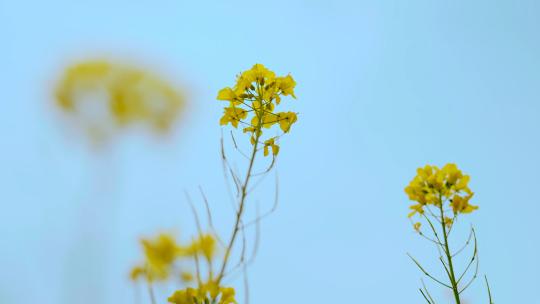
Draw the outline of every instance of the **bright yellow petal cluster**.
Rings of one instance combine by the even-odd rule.
[[[168,303],[181,304],[204,304],[208,303],[225,304],[236,304],[235,295],[235,290],[230,287],[221,287],[211,280],[210,283],[202,284],[197,288],[188,288],[176,291],[175,291],[173,295],[168,298]]]
[[[452,200],[450,204],[454,213],[470,213],[473,211],[478,209],[478,206],[476,206],[469,204],[469,200],[473,197],[473,193],[472,193],[468,195],[464,197],[463,197],[459,195],[455,195]]]
[[[224,110],[224,114],[220,120],[220,124],[223,125],[229,124],[229,123],[236,128],[237,127],[239,122],[244,119],[248,116],[248,111],[238,107],[230,106],[232,107],[226,107]]]
[[[216,99],[230,102],[224,109],[224,113],[220,121],[221,125],[231,124],[236,129],[240,123],[244,126],[243,131],[250,134],[250,140],[253,145],[257,144],[263,133],[263,128],[267,129],[278,124],[283,133],[288,133],[291,127],[297,120],[297,114],[293,112],[279,112],[275,111],[276,107],[280,104],[282,96],[291,96],[295,98],[294,90],[296,83],[292,76],[277,77],[274,72],[269,70],[261,64],[256,64],[249,70],[245,71],[238,76],[235,87],[227,87],[219,91]],[[274,142],[271,144],[265,144],[272,139],[268,139],[264,144],[264,156],[270,155],[267,149],[272,148],[272,155],[277,155],[280,147]]]
[[[443,204],[448,201],[455,214],[462,213],[469,213],[479,208],[468,203],[473,194],[468,185],[470,177],[462,173],[455,164],[448,164],[440,169],[435,166],[426,165],[426,166],[417,170],[417,174],[405,189],[409,199],[418,203],[410,206],[409,218],[417,213],[424,214],[424,206],[429,205],[433,205],[439,207]]]
[[[143,70],[128,66],[99,60],[79,63],[67,68],[56,89],[56,100],[59,107],[72,116],[87,128],[104,133],[110,132],[110,125],[123,126],[135,123],[149,124],[155,130],[161,132],[167,131],[183,107],[184,99],[179,93],[163,80]],[[88,113],[95,109],[100,102],[104,113]]]
[[[267,156],[269,153],[269,149],[271,149],[274,156],[278,154],[279,150],[279,146],[275,144],[275,137],[272,137],[264,142],[264,156]]]

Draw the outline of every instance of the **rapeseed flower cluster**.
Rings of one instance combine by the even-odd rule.
[[[185,102],[181,94],[162,79],[144,70],[126,65],[118,64],[103,60],[95,60],[75,64],[67,68],[56,89],[56,103],[62,111],[73,117],[86,128],[90,135],[100,138],[109,135],[114,129],[138,123],[149,125],[155,131],[161,133],[168,131],[183,107]]]
[[[222,154],[226,174],[231,174],[235,185],[236,194],[234,223],[231,234],[225,244],[216,235],[199,233],[198,237],[188,244],[184,245],[178,244],[170,235],[159,235],[155,240],[142,240],[146,261],[132,270],[132,279],[144,277],[148,283],[159,280],[166,280],[176,277],[184,281],[185,287],[174,292],[168,299],[168,303],[181,304],[237,304],[234,288],[222,285],[223,278],[240,269],[245,272],[248,262],[253,259],[258,240],[254,242],[253,256],[247,258],[246,253],[245,222],[244,215],[247,199],[254,179],[261,178],[271,170],[280,150],[278,139],[284,134],[289,132],[292,126],[297,120],[297,113],[276,110],[285,96],[296,98],[294,91],[296,84],[291,75],[279,77],[261,64],[255,64],[251,69],[241,73],[233,87],[227,87],[219,91],[217,99],[228,102],[223,111],[220,125],[230,125],[235,128],[242,127],[243,132],[250,134],[251,152],[250,156],[244,155],[249,161],[244,175],[241,175],[230,166],[223,145]],[[273,155],[272,161],[269,167],[261,173],[254,174],[255,161],[261,150],[264,156]],[[223,244],[223,255],[219,256],[220,266],[215,268],[217,245],[216,238]],[[263,132],[277,125],[282,132],[276,136],[263,136]],[[243,236],[242,251],[238,254],[233,253],[239,235]],[[183,268],[186,260],[190,260],[195,270],[179,268],[180,263]],[[264,216],[260,215],[252,221],[258,223]],[[156,303],[152,290],[150,289],[152,304]],[[210,209],[207,204],[207,210],[210,215]]]
[[[216,279],[219,284],[226,272],[239,231],[243,231],[242,221],[250,185],[254,177],[253,171],[255,160],[259,151],[262,150],[264,156],[272,155],[273,161],[265,171],[256,175],[266,175],[272,168],[276,157],[281,149],[277,142],[280,137],[290,131],[291,127],[297,120],[297,113],[289,111],[276,111],[282,102],[282,97],[289,96],[296,99],[295,91],[296,83],[291,75],[279,76],[261,64],[254,64],[252,68],[241,73],[237,76],[236,83],[233,87],[225,87],[218,92],[217,99],[228,102],[223,111],[223,115],[220,120],[220,125],[230,125],[235,128],[242,127],[243,132],[250,135],[251,151],[250,156],[245,155],[248,161],[247,169],[244,176],[237,175],[228,162],[223,148],[222,155],[226,171],[231,173],[235,185],[237,204],[235,224],[225,250],[224,258]],[[263,136],[264,131],[274,126],[278,126],[282,133],[277,136]],[[242,253],[239,263],[241,265],[245,263]],[[262,144],[262,149],[258,148]]]
[[[241,125],[244,133],[250,134],[250,141],[252,145],[258,144],[263,134],[263,129],[268,129],[277,124],[283,133],[289,132],[291,127],[297,120],[297,114],[294,112],[279,112],[275,110],[280,104],[283,96],[289,96],[296,98],[294,91],[296,83],[291,75],[281,77],[277,77],[274,72],[268,69],[263,64],[255,64],[251,69],[243,72],[238,77],[234,87],[226,87],[219,91],[217,99],[230,102],[224,108],[224,113],[220,120],[220,125],[225,125],[229,124],[236,128]],[[267,139],[260,143],[264,146],[263,152],[266,157],[271,152],[274,157],[279,153],[279,147],[276,142],[279,136],[274,136]]]
[[[181,304],[205,304],[209,303],[222,304],[236,304],[234,288],[220,286],[213,276],[212,267],[218,251],[216,239],[212,234],[201,233],[198,237],[185,245],[178,243],[171,234],[160,234],[152,239],[142,239],[141,243],[144,252],[145,260],[142,264],[134,267],[131,272],[132,280],[144,279],[150,284],[157,281],[166,281],[172,279],[179,279],[188,287],[177,291],[167,299],[170,303]],[[207,262],[208,275],[204,278],[201,273],[201,259]],[[195,276],[197,282],[193,282]],[[196,286],[188,286],[194,284]]]
[[[211,281],[196,288],[188,288],[177,291],[167,299],[169,303],[180,304],[236,304],[235,295],[235,290],[230,287],[221,287],[215,282]]]
[[[470,213],[479,208],[468,203],[474,194],[468,186],[470,177],[462,173],[455,164],[448,164],[440,169],[436,166],[426,165],[425,167],[417,169],[417,174],[405,189],[409,199],[418,203],[410,206],[411,211],[408,216],[411,217],[418,213],[423,214],[425,207],[431,205],[439,207],[446,202],[448,202],[454,214],[465,213]],[[449,217],[446,221],[450,223],[451,219]]]
[[[203,258],[207,261],[212,261],[216,254],[217,250],[216,238],[210,234],[202,234],[186,245],[179,244],[171,234],[162,233],[151,239],[143,238],[141,241],[145,259],[143,263],[133,268],[131,274],[131,279],[136,280],[142,277],[150,282],[155,281],[163,281],[168,279],[175,274],[176,267],[178,262],[195,259],[199,257]],[[182,270],[178,275],[183,281],[188,282],[193,278],[193,272]]]
[[[475,211],[479,207],[468,203],[474,194],[469,187],[470,177],[459,170],[455,164],[447,164],[441,168],[430,165],[417,169],[417,174],[405,189],[409,199],[417,203],[410,206],[411,211],[407,217],[411,218],[418,213],[427,224],[427,231],[422,231],[422,222],[413,223],[414,230],[420,235],[435,245],[439,254],[438,260],[441,262],[446,274],[446,280],[438,278],[433,275],[415,259],[409,255],[422,272],[426,276],[436,283],[451,290],[456,304],[461,304],[461,295],[477,277],[478,269],[478,254],[476,234],[472,227],[468,238],[459,250],[452,250],[450,243],[450,234],[460,214],[466,214]],[[471,244],[475,245],[467,264],[462,272],[458,272],[455,263],[455,258]],[[423,288],[419,289],[424,299],[429,304],[436,303],[425,284]],[[486,282],[490,304],[492,303],[489,285],[486,277]],[[473,274],[468,274],[471,269],[475,269]],[[475,262],[476,266],[472,267]]]

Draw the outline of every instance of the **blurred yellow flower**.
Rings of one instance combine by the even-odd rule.
[[[136,123],[143,123],[151,126],[153,130],[162,133],[168,131],[182,109],[185,102],[180,93],[163,80],[148,72],[134,67],[113,63],[103,60],[95,60],[74,64],[66,69],[56,88],[56,102],[60,109],[74,118],[76,122],[81,124],[91,135],[100,135],[105,137],[118,128]]]
[[[137,266],[135,267],[133,267],[130,274],[130,278],[135,281],[136,280],[141,277],[146,275],[146,271],[143,267]]]
[[[166,280],[169,276],[173,265],[176,259],[181,253],[183,251],[182,247],[177,244],[173,236],[168,234],[160,234],[154,239],[142,239],[141,242],[145,257],[145,261],[143,265],[134,267],[131,273],[131,277],[134,281],[140,277],[145,277],[148,281],[161,280]]]
[[[181,271],[180,277],[183,283],[189,283],[193,281],[193,274],[189,272],[184,272],[186,271],[182,272]]]
[[[198,293],[198,290],[197,290],[193,288],[185,288],[187,289],[175,291],[173,295],[168,298],[168,302],[170,303],[181,304],[192,304],[205,303],[203,302],[206,298],[206,296],[205,295],[203,299]]]
[[[414,223],[413,227],[415,231],[420,232],[421,224],[420,222],[415,222],[417,223]]]
[[[202,233],[195,238],[192,242],[185,245],[178,243],[172,235],[163,233],[151,239],[142,239],[141,242],[144,253],[144,262],[132,269],[130,276],[132,280],[136,280],[142,277],[149,281],[163,281],[172,277],[179,278],[185,283],[193,282],[193,274],[178,267],[183,264],[176,264],[181,261],[190,260],[197,261],[198,256],[203,256],[210,265],[212,263],[217,251],[217,242],[214,235],[206,233]],[[200,279],[198,272],[197,280]]]
[[[214,236],[210,234],[201,234],[198,238],[193,241],[187,248],[187,255],[202,255],[208,261],[212,260],[216,252],[217,247],[216,240]]]
[[[220,287],[215,282],[211,281],[205,284],[201,284],[198,288],[193,288],[189,287],[185,289],[175,291],[168,299],[168,303],[181,304],[201,304],[205,303],[226,304],[236,304],[234,288],[228,287]]]
[[[174,237],[168,234],[160,234],[156,240],[152,240],[146,239],[141,240],[142,246],[143,244],[144,251],[149,263],[156,264],[169,264],[173,262],[179,251],[179,247],[176,243]]]
[[[234,289],[230,287],[225,287],[227,288],[221,288],[221,298],[219,302],[219,304],[230,304],[237,303],[235,299],[235,291]]]

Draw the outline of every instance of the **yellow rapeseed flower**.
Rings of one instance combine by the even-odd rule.
[[[289,75],[286,75],[288,76],[279,79],[278,84],[279,89],[281,90],[284,96],[286,96],[290,95],[294,98],[297,98],[294,94],[294,89],[296,85],[296,83],[293,78]]]
[[[168,234],[160,234],[154,239],[142,239],[141,242],[145,257],[145,261],[143,265],[134,267],[131,273],[131,277],[134,281],[140,277],[146,277],[146,279],[150,281],[159,280],[166,280],[169,276],[173,265],[176,259],[184,249],[179,245],[176,242],[173,236]]]
[[[449,217],[444,217],[444,224],[449,228],[451,227],[453,223],[453,219]]]
[[[417,174],[405,189],[406,194],[408,195],[409,199],[418,203],[410,206],[411,211],[409,214],[409,218],[417,213],[423,214],[424,210],[424,206],[431,205],[439,207],[443,204],[448,201],[456,214],[461,213],[469,213],[477,209],[477,206],[469,205],[468,201],[472,197],[473,193],[468,186],[470,177],[462,173],[455,164],[448,164],[440,169],[435,166],[427,165],[417,170]],[[465,197],[460,196],[465,194]]]
[[[278,124],[283,133],[289,132],[291,127],[297,120],[297,114],[293,112],[276,112],[276,107],[280,104],[282,96],[291,96],[296,99],[294,92],[296,84],[295,80],[289,75],[282,77],[277,77],[275,73],[261,64],[255,64],[252,68],[241,73],[237,78],[236,84],[232,87],[227,87],[222,89],[218,92],[217,99],[230,102],[224,109],[223,115],[220,120],[221,125],[231,124],[236,129],[240,123],[244,125],[243,129],[244,133],[250,133],[250,141],[252,145],[257,145],[263,134],[263,128],[268,129]],[[279,150],[278,146],[274,144],[267,144],[271,139],[265,141],[264,156],[269,155],[268,149],[272,147],[273,155],[277,154]]]
[[[193,240],[191,244],[188,246],[186,251],[188,255],[202,255],[206,260],[211,261],[214,256],[217,250],[217,244],[216,239],[213,235],[209,234],[200,234],[197,239]]]
[[[224,114],[220,121],[220,125],[225,125],[231,123],[232,126],[236,128],[238,127],[238,123],[247,117],[248,113],[247,111],[241,108],[232,106],[224,108]]]
[[[184,106],[184,99],[180,93],[163,80],[144,70],[103,60],[95,60],[74,64],[66,69],[56,88],[56,102],[58,107],[80,124],[92,135],[106,136],[116,128],[138,123],[150,125],[153,130],[163,133],[168,130]],[[92,113],[97,108],[105,109],[98,113]]]
[[[414,223],[413,227],[415,231],[420,232],[421,224],[420,222],[415,222],[417,223]]]
[[[183,283],[189,283],[193,281],[193,274],[189,272],[183,271],[185,272],[181,272],[180,277]]]
[[[146,271],[143,267],[139,266],[135,266],[137,267],[133,267],[130,274],[130,278],[135,281],[141,277],[146,275]]]
[[[277,115],[278,119],[277,119],[283,132],[288,133],[293,123],[297,122],[297,117],[296,113],[292,112],[284,112],[282,113],[278,113]]]
[[[205,303],[228,304],[236,304],[234,288],[228,287],[220,287],[215,282],[211,281],[205,284],[201,284],[198,288],[193,288],[189,287],[185,289],[175,291],[168,299],[168,303],[181,304],[201,304]]]
[[[235,299],[235,292],[234,288],[228,287],[227,287],[219,289],[221,290],[221,297],[219,303],[220,304],[235,304],[237,303]]]
[[[464,197],[457,195],[455,195],[452,199],[450,204],[454,213],[470,213],[473,211],[478,209],[478,206],[476,206],[469,204],[469,200],[473,197],[473,193],[470,194]]]
[[[439,260],[443,265],[448,281],[441,281],[428,272],[416,259],[409,255],[413,261],[426,276],[438,283],[451,289],[455,303],[462,303],[460,294],[475,280],[478,269],[477,243],[475,230],[471,227],[469,238],[459,250],[452,252],[449,242],[451,233],[460,215],[470,213],[479,208],[469,203],[474,194],[469,187],[470,176],[466,175],[454,164],[446,164],[441,168],[429,165],[417,169],[417,174],[405,189],[407,196],[415,203],[409,207],[412,211],[407,215],[411,217],[417,214],[429,225],[427,231],[420,231],[421,222],[414,223],[413,228],[422,236],[437,246]],[[457,265],[455,257],[461,253],[469,244],[475,245],[472,255],[464,271],[456,271]],[[471,268],[477,270],[465,287],[462,286],[462,279]],[[425,285],[419,290],[426,301],[432,303],[433,301]],[[489,302],[492,303],[488,285]],[[476,267],[470,267],[476,262]]]
[[[264,142],[264,156],[267,156],[269,153],[269,148],[271,148],[272,152],[272,153],[275,157],[278,153],[279,151],[279,147],[276,143],[275,145],[275,138],[273,137]]]
[[[161,234],[154,240],[146,239],[142,239],[141,242],[143,246],[146,257],[149,263],[156,264],[171,264],[174,260],[179,250],[179,247],[176,243],[174,237],[168,234]]]
[[[203,303],[206,298],[206,296],[202,297],[197,289],[191,288],[187,288],[183,290],[178,290],[173,293],[173,295],[168,298],[168,302],[170,303],[179,304],[196,304]]]

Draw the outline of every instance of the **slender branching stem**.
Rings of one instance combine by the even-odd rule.
[[[259,143],[259,139],[261,135],[260,129],[262,125],[262,119],[263,115],[256,113],[259,120],[258,126],[254,132],[255,138],[250,158],[249,159],[249,163],[244,182],[241,184],[238,210],[237,210],[235,222],[232,234],[227,246],[225,250],[225,254],[222,265],[216,279],[216,283],[219,284],[223,277],[225,273],[228,261],[229,261],[231,253],[233,247],[239,231],[241,227],[242,220],[242,216],[244,211],[245,203],[248,192],[248,188],[251,177]]]
[[[440,195],[439,200],[439,205],[441,222],[442,232],[443,230],[444,250],[448,264],[448,269],[447,273],[451,284],[456,304],[461,304],[458,287],[453,266],[452,255],[449,248],[448,235],[446,230],[446,226],[444,220],[444,213],[442,195]]]
[[[489,283],[486,275],[483,277],[485,278],[485,282],[487,287],[487,289],[489,300],[489,304],[493,304],[494,302],[493,303],[491,292]]]

